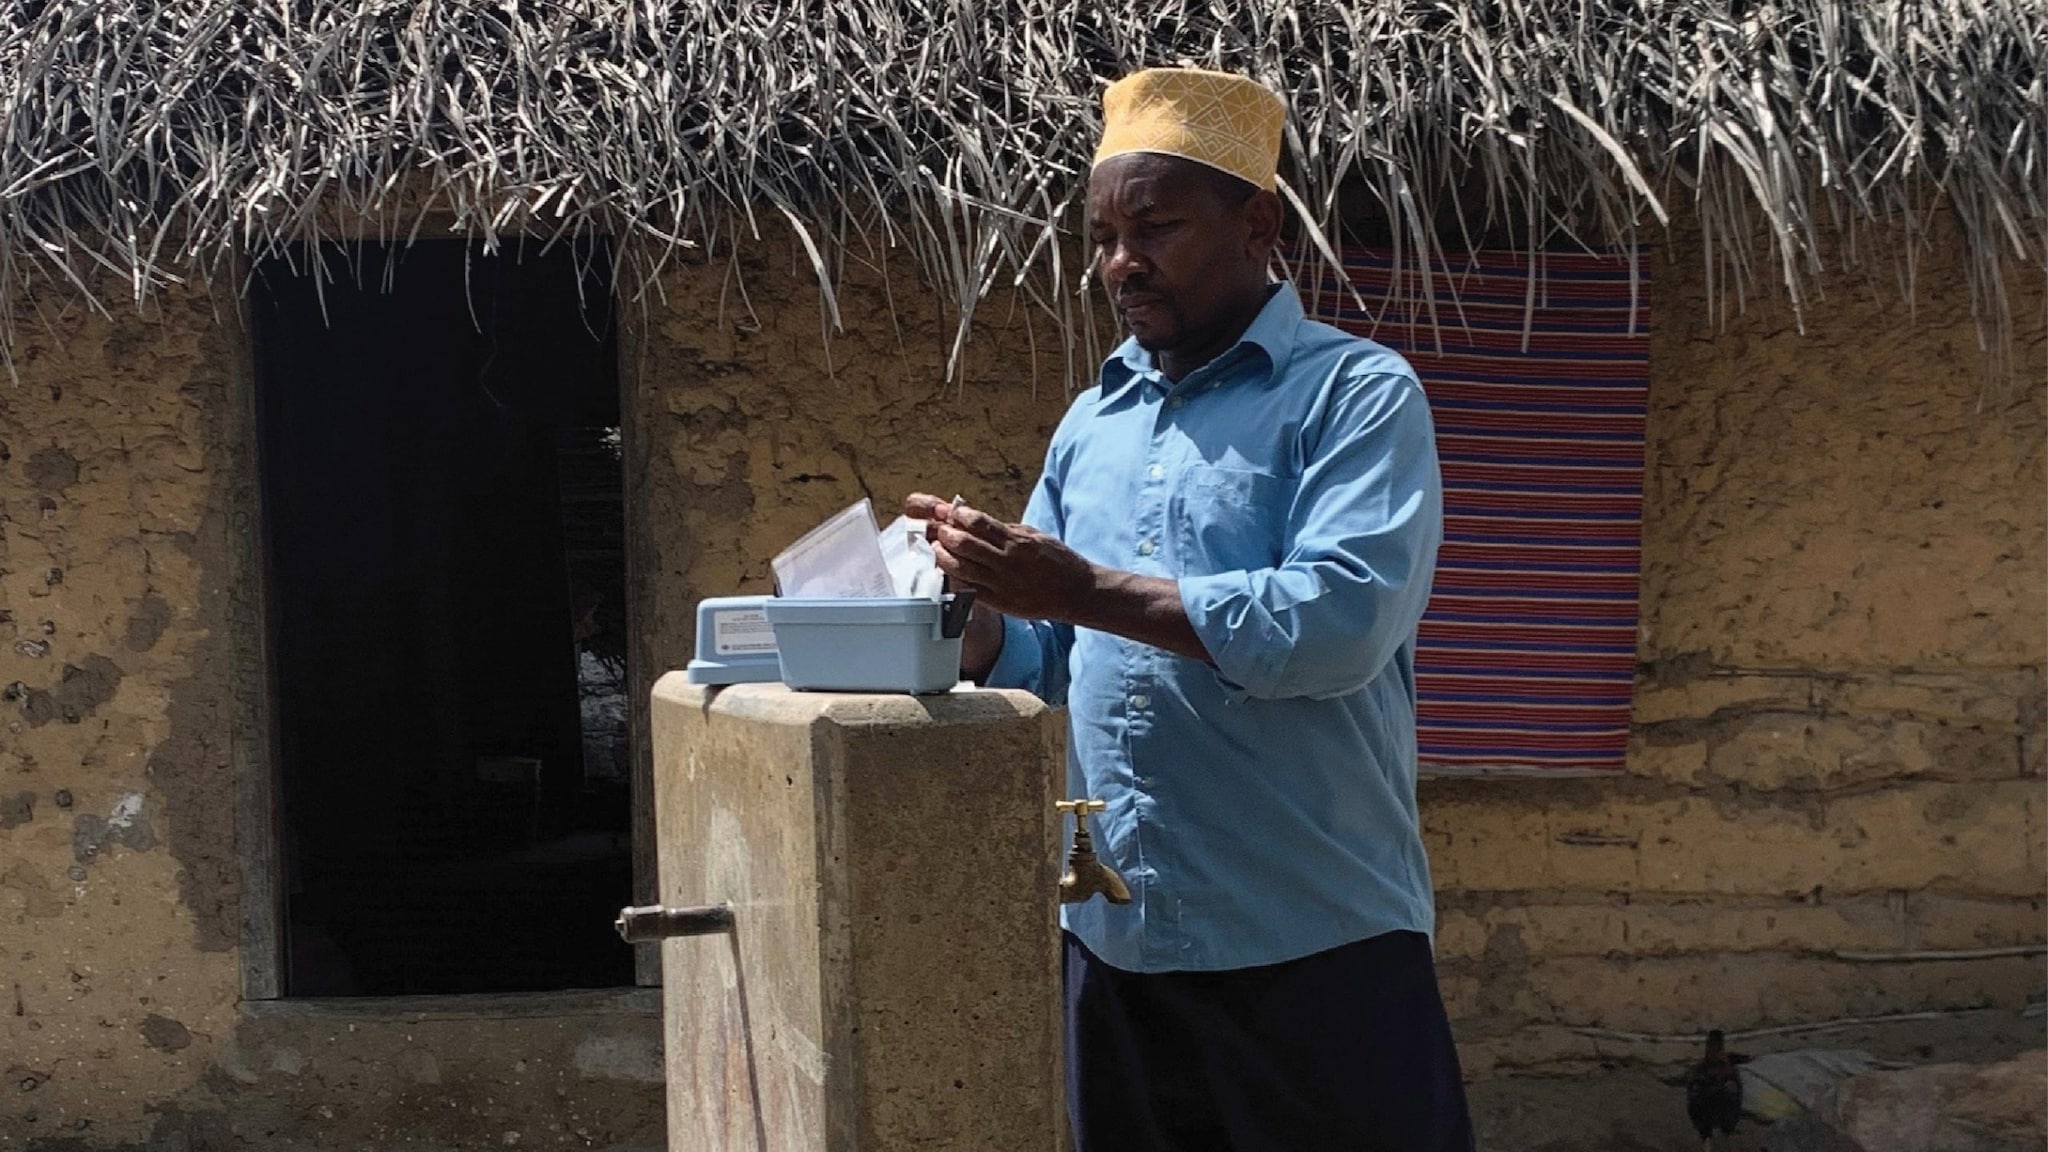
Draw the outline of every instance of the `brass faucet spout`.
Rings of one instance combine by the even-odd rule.
[[[1094,851],[1087,823],[1088,812],[1104,810],[1104,801],[1091,799],[1056,801],[1056,809],[1074,814],[1076,823],[1066,871],[1059,880],[1059,899],[1062,904],[1082,903],[1100,894],[1111,904],[1129,904],[1132,899],[1127,883],[1114,869],[1101,862]]]

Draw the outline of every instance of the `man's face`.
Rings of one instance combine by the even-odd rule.
[[[1091,173],[1088,196],[1090,240],[1098,272],[1108,294],[1140,346],[1156,355],[1191,349],[1214,339],[1219,328],[1231,323],[1249,291],[1259,291],[1272,241],[1261,238],[1249,206],[1254,203],[1251,187],[1216,177],[1209,169],[1176,157],[1136,152],[1107,160]]]

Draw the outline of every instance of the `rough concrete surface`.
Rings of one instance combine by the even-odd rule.
[[[1948,1063],[1861,1075],[1841,1086],[1825,1120],[1828,1126],[1868,1152],[2034,1152],[2048,1142],[2048,1059],[2040,1048],[2010,1060],[1988,1064]]]
[[[2039,956],[1886,960],[1901,953],[2038,944],[2043,938],[2044,637],[2048,637],[2043,299],[2038,277],[2013,283],[2021,383],[1985,385],[1961,279],[1941,249],[1923,261],[1918,312],[1893,302],[1893,282],[1844,279],[1803,318],[1766,299],[1722,323],[1707,306],[1695,239],[1681,231],[1656,259],[1637,726],[1626,779],[1425,782],[1422,801],[1443,906],[1443,976],[1472,1075],[1673,1066],[1690,1049],[1656,1036],[1867,1015],[2017,1006],[2043,993]],[[0,1148],[287,1147],[422,1147],[657,1145],[660,1093],[594,1037],[652,1033],[652,1017],[617,1008],[542,1018],[285,1022],[240,1007],[242,917],[233,766],[263,669],[235,653],[233,622],[261,602],[243,557],[255,532],[236,416],[249,362],[229,290],[175,289],[145,311],[94,316],[63,288],[42,287],[12,353],[19,383],[0,382],[0,1059]],[[766,587],[766,558],[804,527],[865,494],[886,511],[906,488],[958,491],[994,511],[1019,510],[1065,399],[1056,333],[1043,317],[991,300],[954,383],[943,379],[951,322],[909,277],[852,261],[839,294],[847,331],[822,346],[819,304],[799,248],[780,241],[666,273],[661,294],[621,312],[639,684],[688,659],[697,598]]]
[[[1058,876],[1056,797],[1060,740],[1044,705],[1026,694],[982,691],[929,697],[797,694],[772,684],[709,690],[685,683],[678,672],[656,685],[652,715],[664,904],[730,903],[736,919],[731,934],[670,940],[663,947],[670,1081],[670,1152],[751,1152],[759,1148],[836,1152],[875,1148],[1052,1150],[1060,1114],[1054,1094],[1060,1047],[1056,926],[1046,914]]]

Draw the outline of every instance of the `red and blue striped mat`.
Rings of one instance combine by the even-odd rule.
[[[1448,259],[1425,278],[1409,259],[1398,270],[1389,252],[1346,249],[1345,267],[1366,308],[1326,281],[1311,305],[1323,319],[1398,349],[1418,371],[1432,405],[1445,488],[1445,539],[1417,649],[1419,750],[1425,774],[1567,774],[1619,771],[1624,767],[1635,666],[1648,357],[1647,280],[1638,256],[1598,255],[1485,253]]]

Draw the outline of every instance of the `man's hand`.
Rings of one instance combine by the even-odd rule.
[[[1093,564],[1057,539],[1024,524],[1009,524],[972,509],[924,493],[908,497],[903,508],[908,517],[925,521],[938,566],[958,585],[977,591],[977,617],[984,608],[1035,620],[1055,621],[1112,633],[1196,660],[1213,662],[1185,615],[1175,580],[1107,569]],[[979,681],[1001,652],[1000,618],[990,613],[990,624],[971,621],[963,653],[963,669]]]
[[[977,591],[978,603],[1010,615],[1046,620],[1074,620],[1097,587],[1095,566],[1058,540],[1023,524],[1013,525],[966,506],[917,495],[906,501],[906,513],[914,517],[923,512],[938,567],[957,584]]]
[[[1003,651],[1005,634],[1003,614],[978,597],[962,634],[961,676],[978,684],[985,682]],[[927,494],[914,494],[905,500],[904,515],[925,522],[929,539],[931,522],[941,516],[940,509],[946,509],[945,515],[950,515],[950,504]]]

